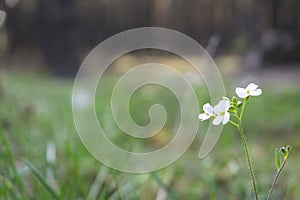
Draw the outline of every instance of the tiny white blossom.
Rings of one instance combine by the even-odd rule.
[[[230,119],[230,115],[228,111],[230,106],[230,105],[229,101],[225,100],[221,100],[216,106],[214,106],[213,110],[216,115],[212,123],[215,125],[218,125],[222,122],[224,124],[228,123],[229,119]]]
[[[206,120],[210,118],[214,115],[213,111],[213,107],[208,103],[207,103],[203,105],[203,109],[204,113],[199,114],[198,118],[202,121]]]
[[[258,96],[262,94],[262,90],[257,87],[259,86],[253,83],[251,83],[245,88],[243,88],[237,87],[235,91],[237,95],[241,98],[247,98],[249,96]]]

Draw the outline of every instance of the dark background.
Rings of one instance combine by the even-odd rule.
[[[34,64],[30,64],[29,68],[35,65],[44,66],[58,74],[74,74],[85,56],[92,48],[107,38],[122,31],[138,27],[155,26],[173,29],[186,34],[196,40],[202,45],[206,46],[210,38],[214,35],[220,38],[217,54],[235,53],[246,57],[245,66],[256,68],[270,65],[275,66],[279,64],[296,64],[300,62],[300,12],[300,1],[296,0],[191,0],[187,1],[181,0],[92,0],[87,1],[83,0],[29,0],[23,1],[7,0],[1,2],[1,7],[7,14],[5,25],[1,27],[1,34],[4,39],[0,47],[5,67],[12,60],[27,63],[38,62]]]

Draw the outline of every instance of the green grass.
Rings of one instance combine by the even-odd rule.
[[[0,199],[147,199],[154,199],[158,193],[165,192],[169,199],[247,199],[253,198],[242,146],[237,130],[229,125],[225,127],[219,141],[214,149],[205,160],[199,160],[197,155],[204,135],[198,135],[196,139],[186,154],[172,165],[153,174],[136,175],[123,173],[107,168],[93,158],[87,151],[79,139],[73,122],[71,104],[72,80],[56,79],[44,75],[8,73],[0,76],[0,115],[1,129],[0,152]],[[299,181],[300,173],[299,149],[300,145],[300,93],[298,88],[289,87],[285,89],[269,88],[263,88],[264,92],[261,97],[251,99],[246,108],[244,124],[255,171],[261,199],[265,198],[275,173],[274,148],[289,144],[293,147],[291,155],[275,189],[273,199],[297,199],[300,195]],[[169,141],[168,133],[176,117],[178,101],[171,93],[161,88],[155,88],[155,93],[152,98],[145,98],[149,94],[153,94],[153,88],[143,88],[135,94],[130,103],[130,111],[134,120],[141,125],[149,123],[148,108],[154,103],[160,103],[164,105],[168,113],[168,120],[163,133],[157,138],[143,143],[125,137],[115,124],[108,106],[110,94],[115,76],[104,78],[103,83],[107,88],[104,94],[96,97],[96,103],[97,114],[100,122],[111,134],[111,138],[115,143],[124,148],[128,148],[128,142],[135,142],[139,148],[152,149],[162,146]],[[56,144],[56,158],[55,163],[49,163],[46,158],[46,150],[49,143]],[[205,88],[198,88],[199,101],[201,105],[208,100]],[[203,122],[206,127],[209,122]]]

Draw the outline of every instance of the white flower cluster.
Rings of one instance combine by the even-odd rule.
[[[204,113],[199,114],[198,118],[202,121],[212,118],[213,119],[212,123],[215,125],[219,125],[222,121],[222,124],[226,124],[228,123],[230,119],[230,115],[229,111],[231,104],[230,100],[226,97],[223,97],[223,98],[217,105],[213,107],[208,103],[207,103],[203,105],[203,109]],[[244,99],[244,103],[249,97],[250,96],[258,96],[262,94],[262,90],[257,87],[259,86],[253,83],[251,83],[245,88],[243,88],[237,87],[235,91],[236,93],[239,97]],[[238,101],[237,105],[239,105],[243,103],[243,102]]]

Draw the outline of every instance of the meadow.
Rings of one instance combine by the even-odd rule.
[[[253,199],[253,194],[239,134],[235,128],[229,125],[225,126],[218,142],[212,152],[204,159],[199,159],[197,155],[204,135],[198,135],[194,142],[186,153],[177,161],[170,166],[156,172],[138,175],[118,172],[103,165],[90,155],[78,137],[73,120],[71,101],[73,79],[56,78],[46,75],[5,71],[1,71],[0,78],[0,136],[0,199],[141,199],[226,199],[230,200],[247,199]],[[274,148],[289,144],[292,148],[291,155],[275,189],[272,199],[299,199],[300,161],[298,154],[300,150],[300,97],[299,86],[275,84],[277,85],[261,85],[264,94],[258,98],[253,98],[247,107],[245,113],[244,126],[257,181],[260,198],[265,199],[276,170],[274,158]],[[162,88],[156,88],[154,97],[160,96],[159,100],[147,97],[153,95],[153,89],[144,87],[145,91],[139,91],[133,96],[130,106],[130,111],[134,120],[142,126],[148,123],[147,109],[153,102],[160,103],[165,106],[169,116],[166,127],[160,135],[145,142],[136,142],[140,148],[151,149],[160,147],[170,140],[168,133],[178,111],[175,107],[178,103],[173,95]],[[102,84],[107,85],[107,94],[96,97],[96,107],[99,120],[110,133],[110,137],[115,143],[124,148],[130,148],[129,143],[133,141],[124,137],[114,123],[107,104],[109,100],[112,81],[116,79],[113,74],[103,80]],[[206,90],[198,86],[199,106],[209,100]],[[226,80],[226,86],[229,96],[234,94],[230,88],[234,88],[230,80]],[[206,127],[209,122],[203,122]]]

